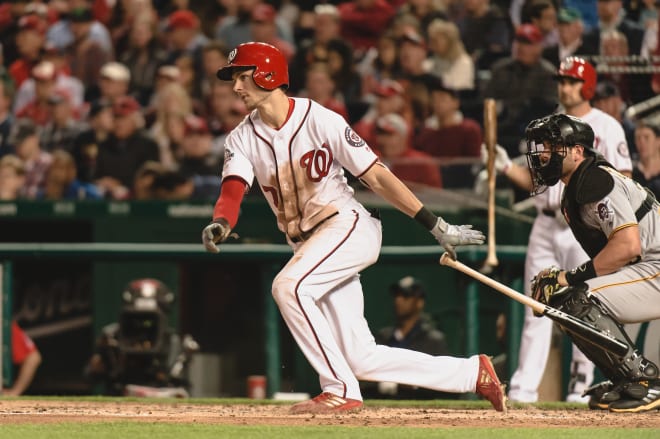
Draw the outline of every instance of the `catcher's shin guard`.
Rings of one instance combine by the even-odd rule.
[[[658,367],[652,362],[645,358],[637,350],[621,324],[614,319],[600,303],[598,299],[588,294],[586,283],[572,288],[570,292],[551,299],[551,305],[592,325],[600,330],[608,333],[612,336],[628,345],[628,351],[623,357],[608,351],[603,347],[570,331],[563,329],[578,347],[602,372],[606,377],[616,383],[623,381],[637,381],[658,378]]]

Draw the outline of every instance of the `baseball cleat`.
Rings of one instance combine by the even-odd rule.
[[[646,388],[646,394],[640,398],[623,398],[609,404],[609,411],[619,413],[634,413],[660,409],[660,380],[655,380],[653,381],[643,381],[636,384],[640,384]]]
[[[311,413],[315,414],[348,412],[359,411],[363,405],[362,401],[340,397],[328,392],[324,392],[312,399],[298,403],[292,406],[289,413],[296,414]]]
[[[476,387],[476,393],[489,401],[497,411],[506,412],[506,397],[504,385],[502,385],[496,374],[490,358],[483,354],[479,354],[479,368]]]

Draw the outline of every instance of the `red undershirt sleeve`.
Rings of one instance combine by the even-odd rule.
[[[240,205],[245,194],[246,184],[242,179],[235,177],[228,177],[222,182],[220,195],[215,205],[213,217],[214,221],[220,218],[224,218],[228,221],[232,230],[237,223]]]

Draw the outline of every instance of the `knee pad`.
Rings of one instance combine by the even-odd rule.
[[[609,334],[628,345],[628,352],[623,356],[619,356],[612,353],[600,346],[574,334],[570,331],[564,330],[576,345],[602,372],[606,377],[614,382],[625,381],[635,381],[658,378],[658,367],[652,362],[645,358],[637,350],[621,324],[613,318],[596,297],[589,295],[587,284],[581,284],[570,289],[570,291],[557,298],[551,305]]]

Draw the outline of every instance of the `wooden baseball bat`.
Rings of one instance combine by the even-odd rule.
[[[496,253],[495,211],[495,189],[496,177],[495,166],[497,135],[497,123],[496,104],[494,99],[489,98],[484,100],[484,138],[488,154],[487,166],[488,182],[488,226],[487,255],[481,272],[490,273],[494,267],[498,265],[498,259]]]
[[[555,321],[566,330],[590,343],[594,344],[620,356],[624,356],[628,351],[628,345],[593,326],[575,317],[537,301],[530,297],[520,293],[505,285],[469,267],[458,261],[451,258],[448,253],[444,253],[440,259],[440,264],[453,268],[473,278],[523,304],[529,307],[538,314],[541,314]]]

